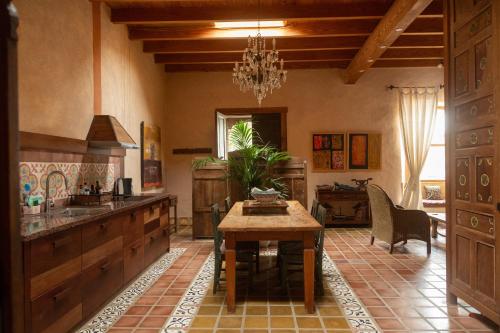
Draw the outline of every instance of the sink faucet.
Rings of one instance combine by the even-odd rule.
[[[49,196],[50,196],[49,192],[50,188],[50,181],[51,177],[57,174],[61,175],[63,177],[65,185],[66,191],[68,191],[68,184],[67,179],[63,172],[58,170],[56,170],[49,173],[46,179],[46,193],[45,197],[46,203],[46,213],[49,214],[52,202],[52,201]]]

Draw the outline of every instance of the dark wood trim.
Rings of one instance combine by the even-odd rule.
[[[369,3],[343,2],[339,1],[333,4],[299,4],[287,3],[275,5],[263,5],[260,10],[255,2],[248,5],[223,5],[217,4],[204,6],[202,10],[193,10],[193,7],[187,6],[149,7],[132,5],[127,8],[119,7],[111,8],[111,22],[116,23],[129,24],[183,22],[208,22],[230,20],[253,20],[259,17],[263,20],[277,20],[282,19],[293,20],[317,18],[325,19],[368,18],[374,18],[379,19],[384,16],[390,6],[390,2],[374,0]],[[442,1],[435,1],[422,15],[429,17],[442,17]]]
[[[287,151],[287,117],[288,107],[262,107],[260,108],[226,108],[216,109],[214,114],[215,122],[215,131],[217,131],[217,112],[227,115],[248,115],[262,113],[281,113],[281,146],[283,151]],[[215,147],[217,147],[217,138],[215,138]]]
[[[126,150],[119,148],[101,149],[89,147],[87,141],[78,139],[55,136],[44,134],[28,132],[20,132],[20,149],[27,151],[42,151],[62,153],[89,154],[122,157],[126,155]]]
[[[0,0],[0,68],[0,119],[0,175],[0,198],[0,251],[0,332],[11,333],[19,333],[24,332],[24,289],[22,246],[19,227],[19,186],[18,163],[18,109],[17,66],[17,37],[18,18],[13,4],[5,0]]]
[[[99,115],[102,113],[102,104],[101,69],[101,2],[92,2],[92,29],[93,51],[93,88],[94,114]]]
[[[368,38],[363,46],[352,60],[347,69],[344,76],[346,84],[354,84],[362,75],[366,70],[370,68],[375,61],[379,59],[389,46],[393,44],[397,38],[415,22],[417,22],[417,18],[433,0],[413,0],[409,1],[401,0],[396,0],[381,20]]]
[[[211,148],[175,148],[172,150],[172,154],[175,155],[181,155],[200,154],[212,154],[213,149]]]

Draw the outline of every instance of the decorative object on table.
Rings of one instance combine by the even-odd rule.
[[[358,189],[350,185],[345,184],[341,184],[337,182],[334,182],[334,190],[337,191],[354,191]]]
[[[161,145],[161,131],[160,127],[152,125],[147,125],[143,122],[141,122],[141,184],[143,189],[150,189],[162,187],[162,168]]]
[[[270,202],[260,202],[256,200],[245,200],[243,204],[242,211],[242,215],[274,215],[272,214],[280,215],[287,214],[287,208],[289,207],[288,203],[284,200],[278,200]]]
[[[357,190],[362,191],[366,191],[367,187],[368,184],[370,180],[373,180],[373,178],[369,177],[371,178],[363,179],[351,179],[357,186]]]
[[[287,152],[282,152],[262,142],[259,134],[247,123],[243,121],[238,121],[232,128],[229,134],[229,144],[235,148],[235,152],[229,155],[228,159],[224,160],[212,157],[193,160],[193,168],[198,169],[205,166],[209,163],[221,163],[227,165],[227,176],[240,185],[246,199],[250,199],[251,189],[255,187],[264,188],[274,188],[284,196],[287,196],[287,186],[281,181],[281,177],[275,177],[273,174],[273,168],[281,162],[291,160]]]
[[[248,36],[248,45],[243,52],[242,61],[241,65],[236,61],[232,76],[234,84],[239,85],[240,91],[245,92],[252,89],[260,107],[263,100],[268,92],[272,93],[274,89],[279,89],[286,80],[287,71],[283,69],[284,65],[283,59],[279,60],[279,53],[276,49],[276,43],[274,38],[272,41],[272,50],[266,50],[265,39],[260,33],[260,17],[258,17],[258,31],[256,37]],[[259,13],[260,11],[260,0],[259,2]]]
[[[281,193],[273,188],[265,190],[262,190],[258,188],[254,187],[251,191],[251,195],[257,202],[262,203],[271,203],[277,201],[278,197],[280,197]]]
[[[443,199],[441,193],[441,187],[438,185],[424,185],[424,199],[429,200],[441,200]]]
[[[382,142],[380,133],[348,133],[348,140],[349,147],[348,152],[348,156],[349,169],[361,169],[368,170],[381,169],[381,148]]]
[[[339,171],[345,171],[346,167],[346,146],[345,133],[316,133],[312,135],[313,153],[313,171],[321,172],[322,171],[330,172]]]
[[[373,222],[371,237],[372,246],[375,237],[389,244],[390,246],[390,253],[392,253],[395,244],[401,242],[406,245],[407,239],[414,239],[421,240],[427,243],[427,254],[429,255],[431,251],[430,226],[430,222],[428,214],[421,210],[405,209],[395,205],[383,189],[377,185],[369,184],[367,190],[370,200]]]

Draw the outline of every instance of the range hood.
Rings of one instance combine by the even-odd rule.
[[[115,117],[108,115],[95,115],[94,117],[87,136],[87,140],[90,147],[99,148],[113,148],[134,149],[138,149],[139,147],[127,132],[121,125]]]

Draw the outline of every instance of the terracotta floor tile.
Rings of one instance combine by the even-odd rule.
[[[401,323],[399,320],[395,319],[375,318],[376,322],[377,322],[381,329],[386,330],[396,330],[405,329],[405,328]]]
[[[405,318],[401,320],[402,322],[405,326],[413,331],[422,330],[431,330],[433,329],[431,325],[426,321],[424,319],[410,318]]]
[[[368,307],[367,309],[372,316],[376,318],[385,317],[394,317],[394,313],[388,308],[386,307]]]
[[[244,326],[245,330],[249,329],[262,328],[268,328],[269,326],[269,318],[266,316],[246,316],[244,320]]]
[[[292,317],[271,317],[271,328],[294,328],[295,326],[294,321]]]
[[[123,316],[112,326],[117,327],[135,327],[140,323],[143,318],[144,317],[138,316]]]
[[[150,314],[151,315],[162,316],[166,316],[170,315],[174,308],[174,306],[154,306],[151,311]]]
[[[313,317],[296,317],[297,322],[299,329],[310,329],[321,328],[322,326],[320,321],[319,318]]]
[[[224,317],[220,317],[218,324],[218,328],[240,328],[242,325],[242,317],[234,317],[230,316]]]
[[[166,321],[166,317],[164,316],[149,316],[145,318],[144,319],[139,326],[141,327],[152,328],[161,328],[165,322]]]
[[[131,306],[126,313],[126,315],[143,315],[147,313],[151,308],[151,306]]]
[[[217,318],[215,317],[211,317],[197,316],[193,321],[191,325],[191,328],[212,328],[215,326]]]
[[[323,322],[324,324],[326,329],[348,329],[349,327],[348,323],[347,322],[344,318],[332,317],[325,317],[323,318]]]

